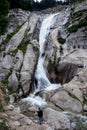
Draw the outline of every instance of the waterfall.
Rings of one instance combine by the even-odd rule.
[[[46,75],[46,73],[45,69],[43,65],[45,61],[44,62],[45,50],[45,44],[49,35],[50,31],[51,33],[52,26],[53,28],[55,21],[56,23],[56,19],[58,15],[58,13],[54,13],[56,14],[52,14],[48,17],[43,20],[42,25],[40,31],[39,37],[40,53],[37,66],[35,73],[35,83],[34,87],[35,85],[35,90],[34,94],[32,94],[28,97],[22,100],[24,101],[28,101],[32,103],[32,105],[40,105],[38,106],[46,105],[46,104],[45,100],[38,96],[35,96],[35,93],[41,90],[44,90],[44,92],[52,90],[57,89],[62,86],[59,84],[53,84],[51,83]]]

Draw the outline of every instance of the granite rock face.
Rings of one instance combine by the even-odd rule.
[[[9,12],[10,19],[10,23],[8,29],[8,34],[12,34],[11,39],[7,40],[7,34],[0,37],[0,80],[3,84],[2,86],[0,83],[0,88],[4,87],[5,84],[6,90],[6,97],[10,92],[10,100],[11,106],[10,106],[6,107],[6,112],[4,116],[9,120],[9,123],[12,129],[21,130],[57,130],[73,130],[77,129],[78,130],[82,128],[87,128],[87,118],[77,114],[82,114],[87,115],[87,25],[79,27],[75,32],[69,32],[69,27],[76,25],[82,20],[87,19],[87,2],[84,0],[84,2],[73,5],[72,7],[68,6],[59,11],[55,8],[51,9],[48,9],[49,11],[44,13],[44,11],[38,12],[34,12],[24,11],[20,9],[14,9]],[[57,84],[60,83],[62,87],[57,90],[49,91],[45,91],[43,90],[37,93],[36,92],[36,96],[40,96],[44,98],[47,102],[46,108],[43,108],[44,114],[44,120],[42,125],[38,125],[38,119],[34,112],[36,111],[30,111],[30,104],[23,104],[27,109],[25,110],[25,115],[22,114],[20,108],[16,108],[16,106],[12,106],[14,102],[14,95],[18,97],[29,95],[30,93],[34,91],[34,74],[35,72],[39,54],[39,37],[40,29],[43,19],[49,16],[49,12],[54,10],[57,14],[57,18],[55,24],[51,27],[50,32],[47,38],[45,49],[44,66],[47,76],[51,83]],[[19,24],[20,26],[19,30],[15,34],[13,33]],[[9,86],[13,91],[13,93],[8,90]],[[34,106],[33,110],[37,110],[36,107],[38,106]],[[0,91],[0,97],[2,95]]]

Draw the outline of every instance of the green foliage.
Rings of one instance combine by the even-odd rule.
[[[84,101],[83,99],[83,104],[87,104],[87,96],[85,94],[83,97]]]
[[[85,19],[81,20],[80,20],[78,24],[72,25],[72,26],[68,28],[68,30],[70,33],[75,32],[80,28],[86,26],[87,26],[87,20]]]
[[[11,50],[12,55],[14,55],[18,52],[18,48],[16,49],[12,51]]]
[[[74,19],[82,16],[82,12],[77,12],[79,13],[74,13]]]
[[[11,8],[21,8],[25,10],[29,10],[33,11],[34,10],[41,10],[46,8],[51,7],[56,5],[56,1],[54,0],[43,0],[40,2],[36,1],[36,2],[33,0],[9,0]]]
[[[8,25],[8,16],[9,8],[9,4],[7,0],[0,0],[0,35],[4,34]]]
[[[5,48],[1,47],[0,48],[0,52],[5,50]]]
[[[72,25],[72,26],[68,28],[68,30],[70,33],[75,32],[78,30],[78,25]]]
[[[2,35],[6,32],[8,24],[8,17],[6,16],[2,16],[4,17],[0,17],[0,35]]]
[[[31,44],[30,41],[25,41],[27,42],[21,43],[21,47],[20,45],[19,48],[24,54],[26,51],[28,43],[29,44]]]
[[[5,101],[8,103],[10,99],[9,96],[4,96]]]
[[[57,39],[59,40],[57,41],[61,44],[64,44],[66,41],[67,40],[61,37]]]
[[[5,42],[7,42],[19,31],[23,24],[21,25],[17,25],[16,29],[14,31],[7,35]]]
[[[9,130],[9,127],[5,118],[0,118],[0,130]]]
[[[4,78],[1,82],[5,85],[7,86],[8,82],[8,78]]]
[[[87,26],[87,19],[84,19],[80,21],[78,25],[79,28],[85,26]]]
[[[18,52],[18,49],[22,51],[24,53],[25,53],[27,48],[28,44],[31,44],[30,41],[25,41],[27,42],[22,42],[20,46],[16,49],[10,52],[14,55]]]
[[[0,112],[3,112],[4,110],[1,100],[0,101]]]

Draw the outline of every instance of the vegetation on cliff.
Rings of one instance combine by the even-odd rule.
[[[8,16],[9,8],[9,4],[7,0],[1,0],[0,3],[0,35],[5,33],[6,31],[6,30],[8,23]]]

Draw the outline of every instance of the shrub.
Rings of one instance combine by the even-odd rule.
[[[4,110],[1,100],[0,101],[0,112],[3,112]]]
[[[0,130],[9,130],[9,127],[5,118],[0,118]]]
[[[78,25],[72,25],[72,26],[68,28],[68,30],[70,33],[75,32],[78,30]]]
[[[4,34],[8,25],[8,16],[9,8],[9,4],[7,0],[0,0],[0,35]]]
[[[30,45],[30,41],[25,41],[27,42],[21,43],[21,47],[20,45],[19,48],[24,54],[26,52],[27,46],[29,43]]]
[[[9,96],[4,96],[5,101],[8,103],[10,99]]]
[[[61,37],[61,38],[58,39],[58,41],[60,44],[64,44],[66,41],[66,39],[65,39]]]
[[[68,30],[70,33],[75,32],[80,28],[86,26],[87,26],[87,20],[85,19],[81,20],[80,20],[78,24],[72,25],[72,26],[68,28]]]
[[[7,35],[5,42],[7,42],[19,31],[23,24],[21,25],[17,25],[16,29],[14,31]]]

